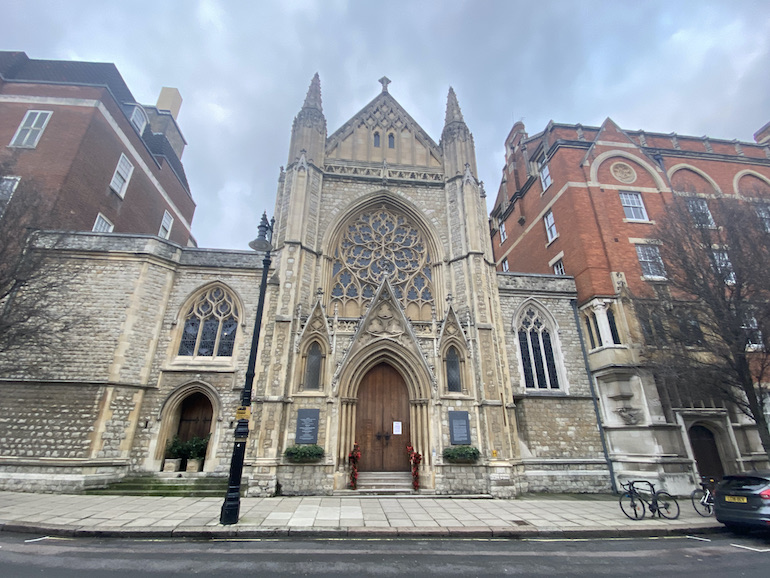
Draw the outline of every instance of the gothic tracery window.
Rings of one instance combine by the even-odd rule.
[[[533,307],[528,307],[520,318],[517,330],[522,364],[526,387],[537,389],[559,389],[560,387],[551,329],[542,313]]]
[[[219,285],[215,285],[199,295],[192,304],[185,315],[184,324],[178,354],[180,356],[205,357],[232,357],[239,316],[235,300],[229,292]]]
[[[388,277],[397,297],[404,307],[408,316],[416,320],[429,319],[433,297],[431,273],[431,260],[421,233],[407,218],[383,206],[373,211],[361,214],[348,225],[334,253],[331,292],[332,305],[340,304],[340,314],[347,316],[356,316],[361,314],[383,280]]]

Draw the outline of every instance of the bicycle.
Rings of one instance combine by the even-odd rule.
[[[643,519],[648,507],[652,518],[657,513],[660,518],[675,519],[679,517],[680,511],[679,505],[675,498],[665,491],[655,491],[654,484],[646,480],[633,480],[626,484],[620,483],[626,492],[619,497],[619,504],[624,514],[633,521]],[[636,487],[636,484],[646,484],[650,488],[642,490]],[[646,500],[643,494],[649,494],[650,498]]]
[[[700,484],[701,488],[695,489],[690,495],[693,507],[698,514],[704,517],[708,517],[714,514],[714,501],[716,478],[702,478]]]

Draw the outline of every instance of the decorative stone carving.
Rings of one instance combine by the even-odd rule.
[[[615,410],[622,420],[626,425],[634,425],[638,424],[641,420],[641,411],[639,408],[635,408],[628,406],[624,406]]]
[[[629,164],[622,162],[616,162],[611,167],[611,173],[617,180],[623,183],[630,184],[637,180],[637,175],[634,169]]]

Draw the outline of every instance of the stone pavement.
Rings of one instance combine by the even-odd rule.
[[[515,538],[538,537],[600,537],[645,536],[713,532],[723,528],[714,518],[702,518],[696,514],[687,498],[680,499],[681,514],[678,520],[652,519],[633,521],[626,518],[613,497],[539,496],[507,500],[483,498],[403,496],[393,497],[286,497],[242,499],[239,524],[222,527],[218,521],[223,498],[152,497],[101,495],[97,496],[0,492],[0,531],[28,532],[49,535],[118,537],[178,537],[195,538],[238,537],[498,537]]]

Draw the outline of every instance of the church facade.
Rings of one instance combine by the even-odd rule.
[[[574,280],[564,276],[497,273],[492,253],[484,189],[478,180],[473,138],[450,88],[441,138],[436,143],[390,94],[386,77],[379,94],[340,128],[328,136],[317,74],[293,123],[288,162],[279,177],[272,242],[274,249],[257,358],[244,473],[250,495],[329,494],[349,487],[349,454],[358,443],[360,472],[410,472],[409,446],[420,454],[420,491],[441,494],[489,494],[508,498],[529,491],[608,491],[612,484],[581,336]],[[0,421],[0,484],[4,488],[66,490],[100,485],[129,474],[161,472],[168,443],[175,437],[210,436],[202,471],[210,475],[227,475],[237,409],[252,337],[262,256],[255,253],[184,248],[164,240],[143,236],[45,233],[32,237],[30,249],[53,274],[70,280],[48,303],[74,318],[66,327],[68,348],[56,357],[29,351],[27,360],[0,358],[3,415],[15,417]],[[285,458],[286,448],[311,442],[320,445],[326,454],[320,462],[296,465]],[[481,456],[474,464],[448,463],[442,453],[451,446],[474,446]],[[55,407],[41,408],[38,399],[56,399]]]

